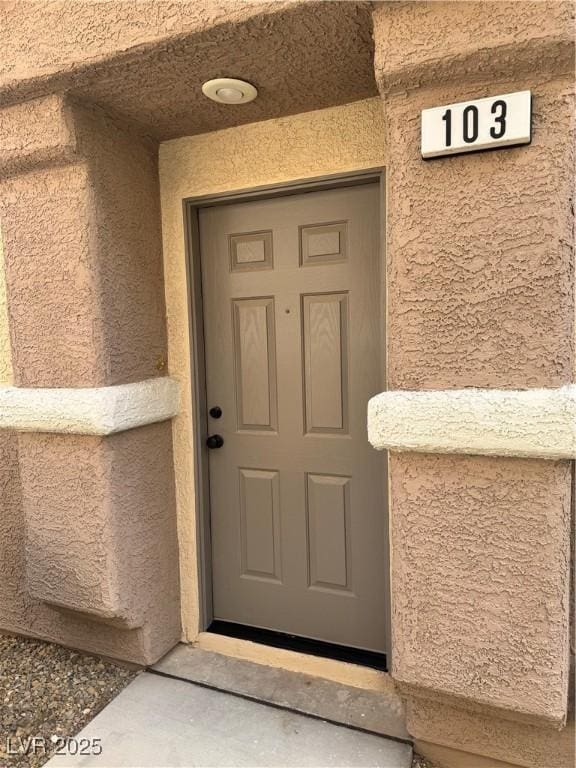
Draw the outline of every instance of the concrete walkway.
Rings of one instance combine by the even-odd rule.
[[[409,768],[411,764],[411,749],[409,745],[245,699],[184,681],[166,678],[147,672],[141,674],[108,705],[76,738],[77,743],[81,739],[101,738],[102,754],[98,756],[55,756],[47,764],[48,768],[91,766],[102,768],[209,768],[235,768],[265,766],[327,768],[331,766],[347,767]]]

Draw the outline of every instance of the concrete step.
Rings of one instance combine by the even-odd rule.
[[[182,644],[175,648],[151,669],[160,673],[277,706],[324,719],[331,722],[345,725],[401,740],[409,741],[410,737],[406,729],[402,704],[393,687],[392,680],[384,673],[379,673],[382,684],[379,690],[336,682],[332,680],[236,658]]]

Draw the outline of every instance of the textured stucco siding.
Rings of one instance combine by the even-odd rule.
[[[566,3],[439,3],[379,3],[374,12],[375,70],[384,105],[389,154],[387,212],[388,388],[407,392],[433,390],[561,388],[572,383],[574,368],[574,261],[573,257],[574,97],[573,5]],[[452,697],[465,712],[483,710],[489,727],[497,730],[498,720],[531,718],[541,726],[561,727],[566,717],[569,660],[570,466],[569,461],[405,453],[390,456],[390,496],[392,575],[393,672],[410,706],[435,697]],[[426,108],[526,89],[533,93],[533,140],[530,146],[423,161],[420,156],[420,111]],[[425,732],[408,723],[419,739],[491,756],[491,738],[467,744],[467,729],[446,719]],[[421,447],[437,448],[433,406],[428,436],[421,429]],[[443,435],[444,447],[462,438],[463,417],[451,435]],[[517,759],[512,746],[493,757],[514,763]]]
[[[155,146],[98,109],[51,97],[0,111],[0,135],[10,137],[0,161],[0,169],[6,174],[0,183],[0,203],[13,348],[12,353],[15,384],[28,387],[97,386],[143,380],[158,375],[166,361],[157,158]],[[47,129],[44,133],[36,128],[39,114]]]
[[[11,350],[9,328],[9,322],[3,253],[1,224],[0,220],[0,386],[12,384],[12,369]]]
[[[90,232],[97,260],[97,297],[101,303],[103,343],[106,355],[104,368],[109,385],[148,379],[164,373],[166,364],[166,341],[157,145],[99,108],[82,105],[72,105],[79,152],[86,158],[92,199]]]
[[[388,298],[388,384],[390,389],[437,389],[470,387],[529,388],[562,386],[572,381],[574,361],[574,279],[571,199],[575,161],[573,137],[575,108],[572,78],[548,81],[540,74],[529,78],[486,85],[443,86],[389,98],[386,109],[389,144],[396,148],[390,159],[388,226],[389,251]],[[422,162],[419,156],[419,111],[428,107],[527,88],[533,91],[533,138],[531,146]]]
[[[68,119],[65,100],[59,95],[52,94],[42,98],[33,99],[23,104],[17,104],[0,109],[0,171],[3,177],[30,170],[72,162],[76,158],[77,142],[72,122]]]
[[[148,45],[186,33],[198,32],[221,23],[234,23],[271,9],[265,3],[235,1],[231,3],[221,4],[210,2],[159,2],[155,0],[140,0],[136,3],[117,1],[98,3],[80,0],[71,4],[62,0],[25,1],[4,3],[0,11],[0,37],[3,53],[0,69],[0,87],[7,89],[29,79],[42,78],[83,66]],[[39,30],[42,30],[42,45],[38,45]]]
[[[166,482],[171,447],[169,425],[156,425],[116,436],[115,440],[131,435],[110,448],[114,458],[106,472],[116,472],[115,489],[108,495],[96,481],[96,475],[106,470],[101,458],[107,450],[102,438],[35,435],[22,436],[0,430],[0,546],[0,617],[3,630],[35,636],[105,655],[142,663],[159,657],[179,636],[177,596],[177,585],[156,577],[170,567],[173,580],[177,579],[175,539],[170,540],[171,523],[169,513],[170,487]],[[136,616],[143,625],[133,629],[120,628],[101,615],[104,604],[97,605],[98,596],[104,594],[96,585],[112,585],[111,577],[101,571],[110,560],[99,557],[103,515],[109,514],[115,519],[114,544],[122,569],[114,577],[133,602],[127,604],[115,602],[113,610]],[[33,596],[31,592],[46,598],[58,596],[58,602],[82,600],[91,613],[63,610]],[[67,557],[56,542],[79,554],[78,560]],[[126,482],[132,488],[143,487],[137,495],[126,496]],[[87,509],[86,488],[90,488],[96,495]],[[96,503],[107,495],[110,512]],[[127,592],[121,576],[132,580]],[[27,526],[36,522],[40,525],[37,532]],[[156,564],[156,573],[148,570],[150,563]],[[150,506],[149,491],[155,500],[155,506]],[[74,457],[77,451],[81,466],[76,465]],[[146,531],[143,537],[135,536],[140,529]],[[145,602],[134,602],[140,593]],[[157,461],[163,450],[166,460]],[[152,440],[160,447],[156,452]]]
[[[223,3],[200,0],[192,2],[64,2],[63,1],[1,3],[0,7],[0,104],[18,102],[49,93],[68,92],[129,118],[159,140],[189,135],[345,103],[377,94],[373,75],[370,4],[365,2],[319,2],[312,0],[261,3],[233,0]],[[211,102],[202,95],[201,83],[218,75],[239,75],[259,87],[259,99],[236,110]],[[31,42],[38,38],[38,30],[42,30],[42,45]]]
[[[478,387],[514,388],[560,386],[571,382],[574,366],[573,215],[571,205],[575,161],[574,44],[574,5],[568,2],[436,3],[394,3],[381,6],[374,12],[376,74],[386,102],[387,136],[395,150],[390,156],[388,224],[389,255],[388,294],[389,343],[388,350],[389,389],[410,389]],[[531,146],[422,162],[419,152],[420,111],[429,107],[525,89],[533,93],[533,130]]]
[[[32,171],[23,175],[5,179],[0,183],[6,277],[13,344],[12,352],[15,383],[20,386],[104,385],[105,369],[101,351],[101,333],[99,318],[95,318],[92,311],[97,295],[93,258],[90,252],[89,217],[87,194],[88,178],[84,165],[74,165]]]
[[[183,198],[213,194],[288,181],[385,165],[384,118],[380,99],[370,99],[347,105],[171,141],[160,145],[160,172],[164,258],[164,273],[168,326],[169,372],[181,385],[180,413],[174,421],[174,447],[180,544],[183,620],[186,638],[194,639],[198,631],[198,603],[195,531],[196,521],[193,469],[193,429],[190,393],[192,389],[191,379],[187,276],[182,205]]]
[[[557,389],[525,390],[472,389],[415,392],[399,390],[381,393],[370,400],[368,406],[368,439],[375,448],[402,451],[528,457],[553,459],[576,458],[576,386],[570,385]]]
[[[478,710],[466,710],[457,699],[447,703],[436,698],[429,699],[416,698],[409,700],[406,711],[408,728],[415,739],[415,749],[446,768],[510,768],[511,764],[528,768],[573,768],[575,761],[575,742],[574,721],[560,731],[554,728],[541,727],[531,722],[521,722],[503,718],[500,713]],[[439,749],[436,743],[439,737],[446,746]]]
[[[378,35],[385,25],[386,45],[376,47],[376,67],[384,87],[390,92],[446,83],[476,82],[484,87],[489,83],[491,87],[507,80],[512,72],[530,76],[532,81],[545,72],[559,70],[573,54],[574,34],[574,4],[569,0],[499,0],[499,2],[442,0],[431,2],[380,3],[384,7],[374,16]],[[498,84],[497,93],[506,93]]]
[[[53,606],[59,606],[128,628],[142,627],[149,620],[154,632],[162,635],[161,649],[176,642],[179,633],[177,543],[174,526],[170,522],[173,511],[172,457],[170,423],[149,426],[105,438],[87,436],[24,434],[19,436],[20,462],[26,522],[27,587],[31,597]],[[74,453],[74,462],[69,461],[71,449]]]
[[[516,712],[527,712],[561,724],[565,716],[568,676],[568,628],[567,624],[569,557],[570,465],[566,462],[513,459],[391,454],[390,479],[394,513],[391,518],[392,550],[394,675],[396,680]]]
[[[0,431],[4,462],[0,470],[3,538],[0,556],[0,627],[140,663],[148,663],[166,652],[180,637],[178,563],[170,421],[139,426],[172,415],[177,405],[177,384],[160,378],[166,368],[166,339],[161,247],[157,146],[119,118],[66,97],[50,96],[0,110],[0,205],[15,388],[3,388],[2,427],[34,430],[43,424],[47,433]],[[109,437],[48,433],[52,431],[107,433],[131,428]],[[134,401],[126,399],[126,389],[122,385],[138,395]]]

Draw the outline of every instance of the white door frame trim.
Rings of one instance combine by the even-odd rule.
[[[568,385],[558,389],[509,390],[491,389],[474,389],[429,391],[387,391],[373,397],[368,403],[368,434],[371,444],[377,449],[405,451],[551,459],[576,459],[576,385]]]

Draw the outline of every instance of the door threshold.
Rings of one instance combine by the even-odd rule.
[[[402,703],[388,674],[380,671],[350,665],[335,661],[315,660],[320,669],[302,671],[269,665],[272,659],[249,660],[214,651],[204,650],[196,645],[179,644],[149,670],[160,675],[186,681],[279,708],[301,713],[333,723],[403,741],[411,741],[406,727]],[[338,664],[349,672],[349,680],[339,680],[323,675],[324,667]],[[203,633],[204,637],[217,638],[238,644],[252,645],[246,641]],[[306,658],[289,651],[275,649],[273,653],[293,655],[298,659]]]
[[[350,647],[265,629],[214,619],[208,628],[208,632],[277,648],[353,664],[387,672],[387,663],[386,654],[368,650]]]

